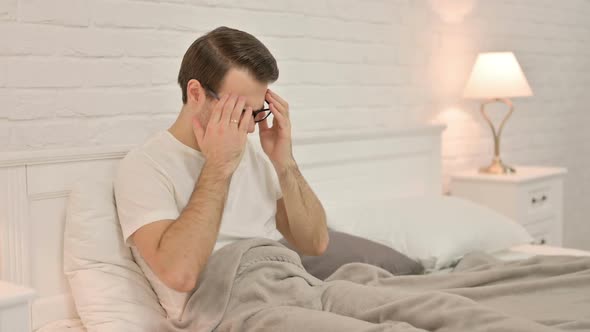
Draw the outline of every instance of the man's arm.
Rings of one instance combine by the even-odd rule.
[[[191,290],[195,287],[200,272],[203,268],[212,252],[217,239],[223,211],[227,197],[231,177],[205,163],[201,173],[188,203],[176,220],[163,220],[146,225],[137,230],[132,236],[133,242],[154,273],[168,286],[178,291],[186,292]]]
[[[283,197],[277,201],[277,214],[276,216],[277,228],[285,238],[288,241],[296,247],[300,253],[307,255],[322,255],[325,251],[329,242],[325,212],[322,205],[300,172],[294,160],[285,167],[276,167]]]
[[[252,120],[252,108],[248,107],[244,116],[240,119],[245,103],[245,98],[231,94],[222,96],[215,105],[205,130],[197,117],[192,118],[195,137],[206,161],[200,174],[189,202],[175,221],[169,220],[157,222],[144,226],[133,234],[133,240],[140,253],[157,276],[168,286],[179,291],[190,291],[195,287],[199,276],[213,250],[218,234],[231,178],[241,159],[247,139],[247,130]],[[196,95],[189,95],[189,100],[202,110],[206,99],[204,91],[197,80],[190,80],[189,87],[196,91]],[[229,121],[239,119],[239,124]]]
[[[272,163],[277,173],[284,198],[277,200],[277,213],[276,218],[277,228],[289,242],[295,246],[299,252],[308,255],[320,255],[324,253],[328,245],[329,239],[327,228],[325,212],[320,202],[303,177],[299,170],[292,153],[291,126],[289,107],[288,103],[277,94],[268,89],[265,98],[269,103],[270,110],[274,116],[272,127],[269,127],[266,120],[259,123],[259,132],[262,148]]]

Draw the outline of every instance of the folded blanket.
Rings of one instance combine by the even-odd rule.
[[[517,262],[502,262],[482,253],[470,253],[458,264],[453,273],[442,275],[396,276],[378,267],[361,263],[345,264],[323,282],[305,271],[297,254],[275,241],[264,239],[247,239],[224,247],[211,256],[199,280],[197,289],[191,296],[180,319],[168,321],[161,331],[417,331],[590,331],[590,257],[540,256]]]

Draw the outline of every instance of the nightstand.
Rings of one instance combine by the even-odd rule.
[[[35,295],[35,291],[32,289],[18,286],[4,281],[0,281],[0,331],[13,332],[31,332],[31,302]]]
[[[563,193],[564,179],[567,172],[566,168],[531,167],[516,166],[516,173],[503,175],[484,174],[474,170],[451,175],[451,194],[490,207],[523,225],[535,240],[535,244],[549,244],[555,246],[562,246],[563,222]]]

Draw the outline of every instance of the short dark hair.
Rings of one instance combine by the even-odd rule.
[[[257,38],[246,32],[222,26],[215,29],[195,40],[186,52],[183,58],[178,77],[178,82],[182,90],[182,100],[185,105],[187,101],[187,86],[189,80],[196,79],[204,86],[217,92],[221,85],[223,79],[230,68],[234,67],[248,70],[258,81],[265,83],[271,83],[277,80],[279,75],[278,67],[275,59],[270,52]]]

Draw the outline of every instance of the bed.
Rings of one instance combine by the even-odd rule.
[[[131,146],[114,146],[110,147],[78,148],[0,154],[0,180],[4,185],[0,189],[0,237],[0,279],[30,286],[37,291],[37,297],[32,304],[32,329],[41,332],[66,331],[84,331],[77,314],[69,287],[63,272],[63,241],[65,212],[70,188],[79,179],[90,174],[96,177],[111,178],[117,163],[129,150]],[[377,200],[390,200],[427,195],[441,196],[441,133],[444,127],[436,124],[398,129],[382,129],[367,131],[331,131],[314,134],[297,135],[294,139],[294,153],[304,175],[328,211],[336,211],[353,200],[360,205]],[[528,245],[510,248],[496,254],[499,259],[518,260],[537,254],[570,255],[590,255],[590,252],[543,246]],[[431,273],[448,273],[450,269],[439,269]]]

